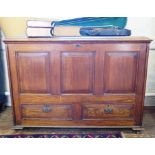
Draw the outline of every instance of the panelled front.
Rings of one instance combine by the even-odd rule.
[[[141,47],[137,45],[133,46],[132,44],[125,44],[124,47],[128,45],[128,48],[119,48],[119,45],[95,44],[83,44],[77,48],[74,44],[64,45],[57,44],[51,45],[46,45],[46,51],[43,45],[31,45],[32,49],[27,48],[23,45],[24,48],[20,45],[18,50],[18,46],[15,47],[15,57],[17,73],[16,77],[19,82],[19,93],[27,93],[36,94],[36,93],[56,95],[65,94],[87,94],[104,95],[104,93],[112,93],[116,94],[127,93],[135,93],[136,85],[136,75],[138,67],[138,59]]]
[[[140,65],[143,60],[145,64],[144,55],[146,52],[146,44],[142,43],[113,43],[84,42],[71,41],[73,42],[39,43],[31,43],[12,44],[8,45],[8,51],[10,68],[11,80],[13,95],[15,118],[16,116],[15,124],[20,125],[37,126],[37,124],[41,126],[47,125],[54,126],[76,126],[76,121],[78,126],[89,126],[124,125],[132,126],[140,124],[142,122],[135,120],[139,117],[141,117],[141,109],[137,109],[144,104],[141,102],[142,96],[138,95],[143,93],[143,90],[139,91],[138,78],[144,76],[145,76],[145,65]],[[145,80],[141,81],[141,86],[145,86]]]

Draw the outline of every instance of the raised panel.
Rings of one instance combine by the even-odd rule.
[[[52,104],[54,105],[48,104],[22,104],[21,106],[22,118],[25,119],[42,119],[59,120],[70,120],[74,119],[71,117],[73,117],[72,112],[73,114],[72,110],[72,106],[68,104],[68,105],[66,104],[62,105],[58,104],[60,105]]]
[[[61,59],[61,92],[64,93],[93,93],[94,81],[94,61],[95,53],[93,52],[62,52]]]
[[[49,54],[47,53],[22,53],[18,52],[17,55],[17,64],[18,62],[17,69],[19,81],[19,85],[20,93],[48,93],[49,91]]]
[[[104,92],[107,93],[133,93],[135,92],[136,84],[136,79],[137,63],[138,53],[136,52],[125,52],[121,51],[123,52],[106,52],[105,55],[105,69],[104,80],[105,88]]]
[[[103,103],[99,104],[100,103],[96,104],[95,103],[91,104],[84,104],[82,107],[83,114],[82,112],[82,118],[86,120],[96,119],[100,120],[101,119],[110,119],[108,120],[113,119],[113,120],[116,119],[121,119],[125,120],[134,119],[134,108],[133,104],[120,104],[116,103],[112,104],[111,103],[107,104],[101,104]]]

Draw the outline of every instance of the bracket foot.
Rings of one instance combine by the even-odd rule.
[[[142,132],[143,130],[144,132],[144,128],[142,127],[135,127],[131,129],[133,130],[133,132],[137,134]]]
[[[24,128],[21,126],[13,126],[12,129],[15,130],[22,130]]]

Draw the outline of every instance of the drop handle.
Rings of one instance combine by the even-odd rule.
[[[109,105],[104,109],[104,113],[112,113],[113,111],[113,110]]]
[[[52,110],[48,105],[44,105],[42,109],[43,112],[46,113],[53,111]]]
[[[77,44],[75,45],[77,48],[81,46],[80,44]]]

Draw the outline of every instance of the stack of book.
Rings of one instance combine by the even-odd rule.
[[[72,36],[70,37],[76,36],[80,36],[80,27],[78,26],[59,26],[53,27],[52,25],[52,21],[35,20],[28,20],[27,23],[27,28],[26,33],[27,37],[32,38],[48,38],[52,37],[67,36]]]

